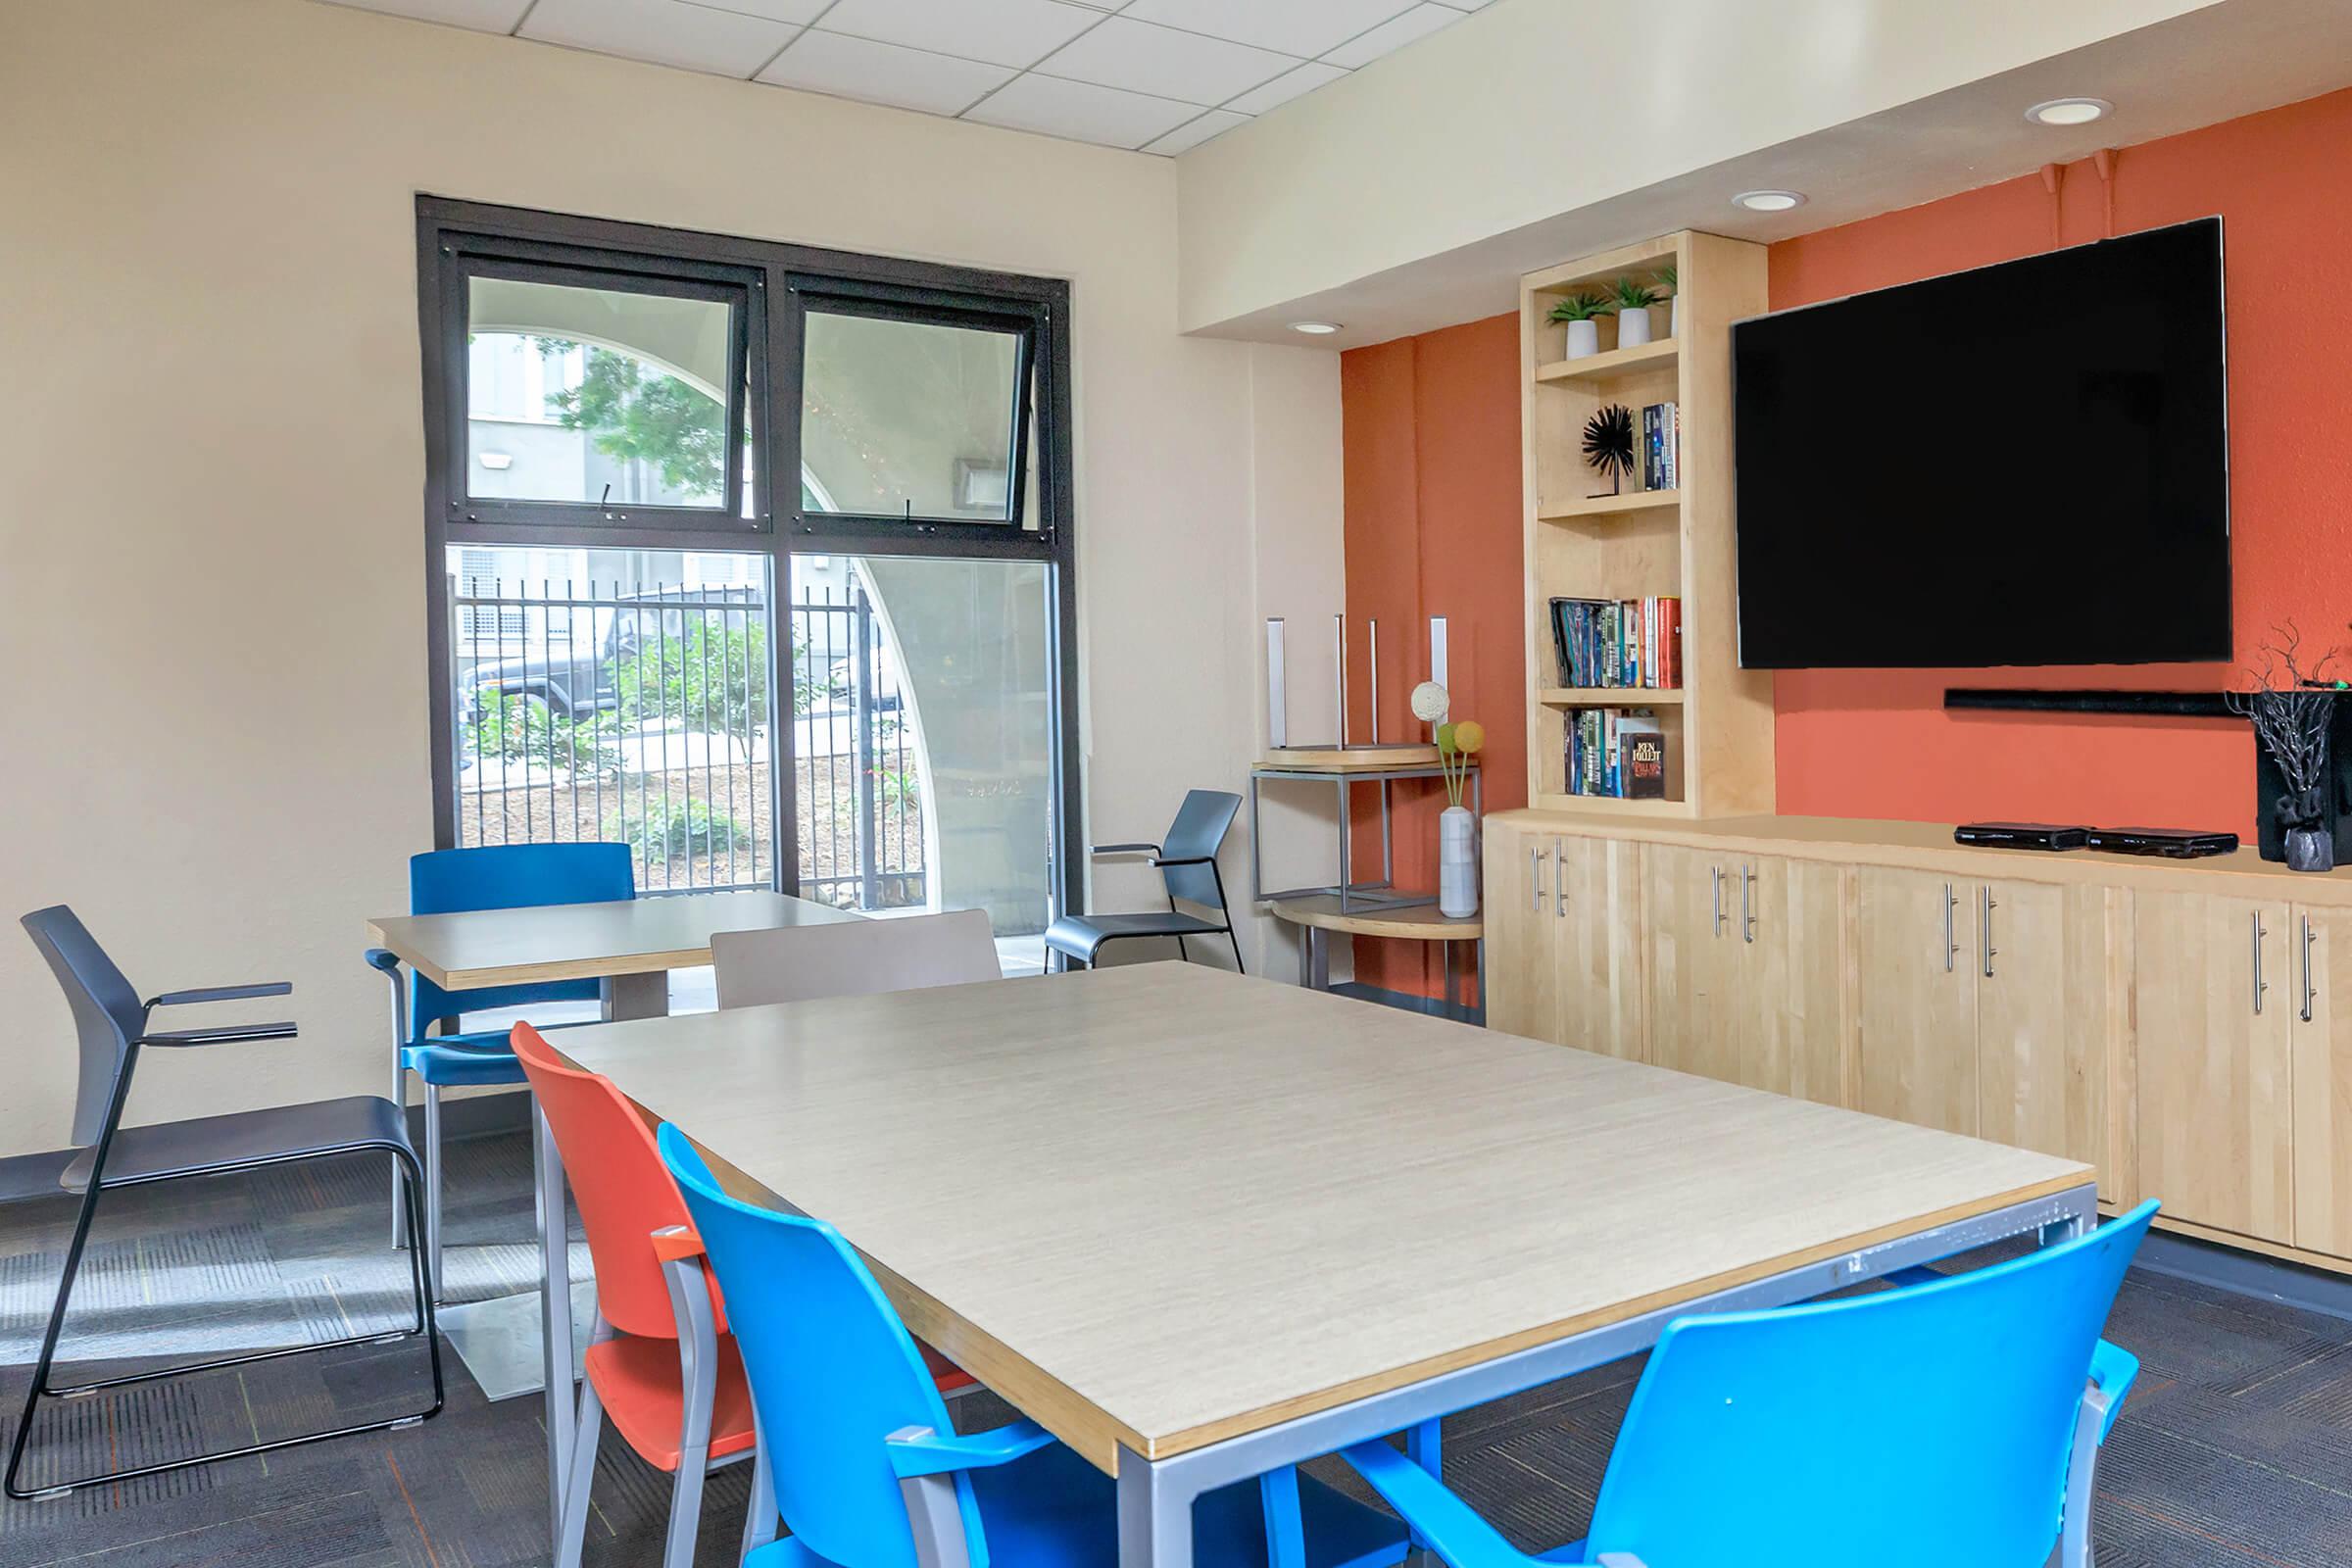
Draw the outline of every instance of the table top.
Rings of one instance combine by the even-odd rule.
[[[629,901],[377,918],[368,923],[370,942],[394,953],[427,980],[449,992],[503,985],[649,973],[709,963],[711,933],[841,922],[860,917],[831,906],[770,891],[648,896]]]
[[[1298,924],[1355,935],[1428,941],[1474,941],[1484,939],[1483,916],[1448,917],[1443,914],[1435,902],[1392,908],[1365,907],[1360,900],[1344,912],[1338,895],[1319,894],[1273,899],[1270,907],[1276,917]]]
[[[1154,1459],[1928,1228],[2090,1183],[2085,1165],[1195,964],[1147,965],[566,1029],[558,1048],[694,1138],[737,1196],[824,1216],[867,1258],[909,1326],[1106,1471],[1122,1445]]]

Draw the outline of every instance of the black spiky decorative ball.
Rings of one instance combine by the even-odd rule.
[[[1621,404],[1615,404],[1599,409],[1586,423],[1583,434],[1583,454],[1588,463],[1612,480],[1612,493],[1617,493],[1625,476],[1631,472],[1634,457],[1634,423],[1631,409]]]

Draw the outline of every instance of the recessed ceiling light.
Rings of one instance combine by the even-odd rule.
[[[2032,122],[2053,126],[2073,126],[2096,121],[2112,111],[2113,105],[2105,100],[2089,97],[2067,97],[2035,104],[2025,112],[2025,118]]]
[[[1785,212],[1804,204],[1807,199],[1803,193],[1788,190],[1763,189],[1741,192],[1731,198],[1735,205],[1750,211],[1770,213]]]
[[[1339,332],[1342,328],[1342,323],[1325,320],[1311,319],[1301,319],[1288,323],[1291,330],[1307,335],[1327,335]]]

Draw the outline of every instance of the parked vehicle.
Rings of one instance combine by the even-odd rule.
[[[591,617],[603,626],[592,640],[563,634],[536,640],[515,654],[477,662],[466,681],[466,710],[462,722],[471,727],[484,697],[494,695],[537,701],[558,716],[574,720],[618,707],[615,666],[662,640],[683,641],[690,619],[722,609],[731,630],[748,611],[756,615],[763,597],[757,587],[721,587],[691,590],[662,590],[617,598],[611,609],[575,612],[575,621]]]

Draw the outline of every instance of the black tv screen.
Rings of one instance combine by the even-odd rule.
[[[1750,319],[1733,326],[1740,659],[1745,667],[1982,666],[2229,660],[2231,646],[2221,221],[2213,218]]]

